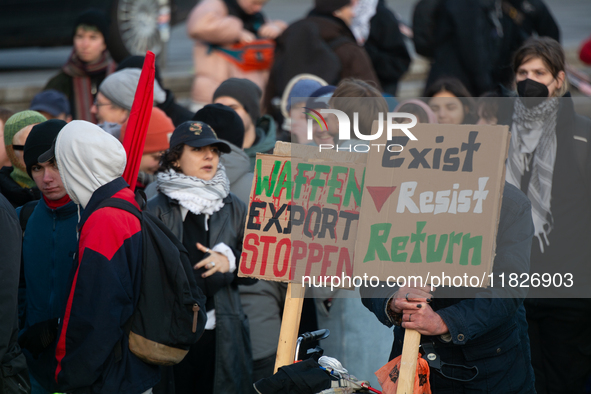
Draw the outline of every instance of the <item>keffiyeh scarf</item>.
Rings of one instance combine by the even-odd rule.
[[[376,13],[376,9],[378,4],[378,0],[359,0],[355,6],[355,16],[350,28],[354,35],[359,45],[363,45],[368,38],[370,33],[370,21]]]
[[[214,213],[218,211],[224,206],[223,199],[228,196],[230,189],[230,184],[223,165],[218,163],[216,174],[211,180],[207,181],[191,176],[179,173],[171,169],[167,172],[162,172],[157,174],[157,189],[170,198],[179,202],[180,205],[196,215],[202,214],[206,214],[206,219]]]
[[[526,108],[520,99],[515,100],[511,140],[507,165],[506,178],[508,182],[521,189],[521,179],[526,171],[532,171],[527,191],[527,195],[531,202],[532,208],[532,215],[535,231],[535,235],[539,242],[541,251],[544,252],[544,247],[549,245],[548,236],[553,227],[553,220],[551,210],[551,202],[552,180],[557,148],[556,125],[559,103],[558,98],[551,98],[541,104],[530,109]]]

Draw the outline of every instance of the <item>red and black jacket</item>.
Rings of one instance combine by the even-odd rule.
[[[77,259],[72,284],[58,338],[56,349],[56,367],[53,378],[60,391],[91,393],[142,393],[155,385],[160,379],[158,367],[144,363],[129,351],[127,335],[124,326],[132,314],[137,303],[140,291],[142,259],[142,236],[140,221],[128,212],[110,207],[98,208],[102,201],[108,198],[119,198],[130,202],[137,206],[132,192],[123,178],[117,178],[94,192],[79,222],[80,235]],[[121,352],[113,350],[121,345]]]

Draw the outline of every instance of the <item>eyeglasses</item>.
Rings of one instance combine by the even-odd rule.
[[[111,103],[99,103],[95,98],[93,105],[97,107],[105,106],[109,105],[109,106],[113,104]]]

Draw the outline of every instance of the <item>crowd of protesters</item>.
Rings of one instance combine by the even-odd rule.
[[[591,238],[591,120],[576,114],[568,88],[564,50],[559,43],[559,28],[542,0],[504,1],[440,0],[432,14],[431,68],[422,98],[399,101],[395,98],[400,79],[410,66],[411,57],[396,16],[382,0],[316,0],[306,16],[291,24],[266,18],[262,9],[267,0],[201,0],[187,20],[187,33],[194,41],[195,76],[190,109],[179,105],[156,69],[152,108],[136,186],[147,195],[147,205],[141,208],[122,176],[128,160],[123,145],[144,59],[134,55],[116,64],[105,45],[110,26],[107,16],[93,9],[81,14],[73,27],[73,51],[59,73],[34,97],[28,110],[15,112],[0,107],[0,256],[0,339],[0,393],[254,393],[253,382],[272,376],[287,284],[237,277],[248,204],[257,153],[272,153],[277,141],[312,145],[329,144],[351,152],[357,140],[342,141],[330,114],[326,130],[315,125],[309,140],[304,109],[339,109],[350,116],[358,112],[360,133],[368,135],[379,112],[413,113],[419,123],[509,125],[511,134],[493,272],[578,272],[580,280],[590,281]],[[418,330],[424,343],[432,343],[443,361],[458,368],[431,372],[431,387],[435,393],[591,393],[591,300],[564,295],[553,300],[522,290],[509,297],[439,298],[427,288],[362,289],[363,300],[305,300],[300,332],[318,329],[318,312],[330,317],[330,303],[343,302],[348,313],[364,306],[395,333],[390,360],[401,354],[405,328]],[[126,325],[140,297],[142,257],[142,228],[136,216],[104,203],[117,198],[154,214],[186,248],[202,298],[199,306],[202,335],[181,362],[171,367],[147,364],[129,350]],[[231,55],[270,47],[274,61],[263,51],[259,63],[251,64]]]

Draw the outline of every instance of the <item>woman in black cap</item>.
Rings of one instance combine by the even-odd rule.
[[[148,209],[162,220],[184,244],[194,265],[196,281],[207,297],[206,307],[208,319],[205,332],[201,338],[191,349],[183,361],[174,367],[175,390],[177,394],[188,393],[249,393],[252,389],[252,356],[248,324],[241,306],[237,284],[253,284],[254,280],[237,278],[237,274],[246,217],[246,205],[230,192],[230,185],[224,167],[220,162],[220,154],[230,152],[229,144],[219,140],[210,125],[197,121],[187,121],[177,127],[171,136],[170,147],[163,156],[157,178],[158,194],[148,202]]]

